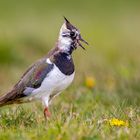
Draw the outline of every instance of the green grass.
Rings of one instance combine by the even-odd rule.
[[[99,140],[103,139],[116,140],[139,140],[140,138],[140,81],[140,38],[139,40],[140,33],[139,29],[140,21],[139,17],[140,15],[139,1],[135,0],[133,1],[127,0],[129,1],[94,1],[86,0],[88,1],[72,0],[67,2],[63,0],[59,3],[53,0],[41,1],[34,0],[29,1],[25,0],[21,2],[14,0],[13,2],[6,0],[0,2],[0,87],[0,94],[6,93],[20,78],[22,74],[32,62],[45,55],[54,44],[56,40],[59,29],[62,23],[62,16],[65,16],[80,29],[83,38],[89,42],[90,46],[86,46],[86,52],[79,48],[73,55],[76,69],[76,74],[75,79],[71,86],[60,95],[54,99],[50,108],[52,116],[47,122],[44,118],[42,104],[39,102],[28,103],[20,105],[13,105],[0,108],[0,140],[20,140],[24,139],[29,140],[44,140],[48,139],[53,140]],[[111,126],[108,121],[108,119],[117,118],[124,121],[128,121],[129,126]],[[85,84],[85,80],[87,76],[94,77],[96,85],[93,89],[89,89]]]
[[[107,139],[105,138],[112,139],[139,139],[139,134],[140,136],[139,130],[140,128],[139,123],[139,119],[140,112],[139,108],[133,105],[129,105],[126,99],[121,102],[121,100],[117,95],[110,98],[108,94],[104,95],[106,93],[100,93],[97,91],[93,92],[85,88],[83,89],[79,89],[75,87],[77,90],[69,89],[68,93],[63,94],[60,98],[56,99],[55,103],[51,107],[52,117],[47,121],[44,119],[42,106],[38,103],[32,103],[21,106],[6,107],[1,110],[0,115],[1,113],[0,120],[0,127],[1,139],[37,139],[85,139],[83,140],[90,139]],[[125,121],[127,120],[129,123],[128,127],[123,126],[119,127],[115,126],[110,126],[106,120],[111,118],[118,118]]]

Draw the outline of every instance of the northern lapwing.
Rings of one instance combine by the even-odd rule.
[[[0,97],[0,106],[8,105],[10,104],[17,103],[21,103],[28,102],[36,100],[41,100],[44,104],[45,105],[44,114],[46,118],[50,116],[51,115],[48,109],[50,103],[53,98],[58,95],[71,84],[74,78],[75,72],[74,65],[72,57],[72,52],[77,49],[78,46],[83,47],[81,48],[85,49],[79,41],[83,42],[88,45],[88,43],[83,39],[82,38],[80,33],[78,29],[74,26],[64,17],[64,22],[60,30],[59,36],[56,44],[54,48],[51,50],[49,52],[46,56],[39,60],[29,67],[27,71],[24,73],[19,82],[15,85],[11,91],[4,95]]]

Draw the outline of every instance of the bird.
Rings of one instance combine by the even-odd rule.
[[[61,27],[60,30],[58,38],[54,47],[49,51],[47,55],[33,63],[21,77],[20,79],[13,87],[9,92],[5,94],[0,97],[0,107],[7,105],[14,104],[18,104],[39,100],[44,104],[44,114],[45,118],[50,118],[51,114],[49,110],[49,106],[53,98],[57,96],[71,84],[74,78],[75,74],[75,68],[72,56],[73,51],[75,51],[79,46],[83,48],[85,51],[85,47],[82,44],[82,42],[88,45],[87,41],[84,40],[81,35],[79,29],[74,26],[65,16],[64,18],[64,22]]]

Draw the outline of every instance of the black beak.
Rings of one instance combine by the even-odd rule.
[[[79,46],[85,50],[85,46],[84,48],[81,43],[80,42],[80,41],[86,44],[87,45],[89,45],[87,41],[84,40],[81,36],[82,35],[79,35],[78,44]]]

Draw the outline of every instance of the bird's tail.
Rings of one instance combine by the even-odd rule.
[[[16,91],[13,90],[9,92],[8,93],[1,96],[0,99],[0,107],[10,104],[12,104],[11,100],[11,96],[14,94],[12,93]]]

